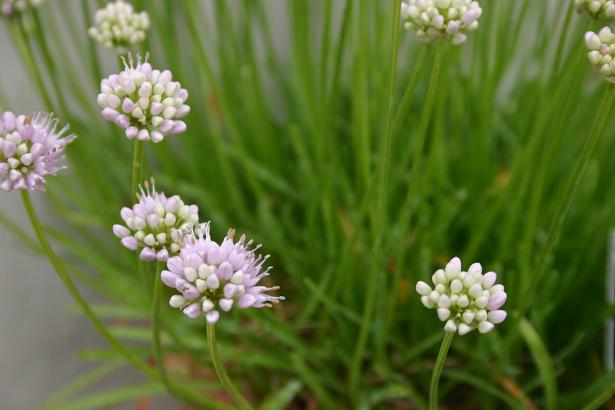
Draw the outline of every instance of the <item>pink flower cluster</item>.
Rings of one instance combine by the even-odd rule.
[[[268,256],[263,257],[255,254],[258,246],[252,248],[252,241],[247,241],[243,235],[235,242],[234,237],[234,230],[230,230],[220,245],[210,238],[209,222],[186,238],[185,243],[178,256],[168,259],[167,269],[160,274],[164,284],[177,290],[180,294],[171,297],[170,305],[183,311],[186,316],[193,318],[204,316],[209,323],[213,324],[218,321],[220,314],[218,310],[229,311],[234,305],[241,309],[268,307],[284,299],[280,296],[273,296],[266,293],[279,288],[259,285],[260,280],[269,275],[269,268],[263,270],[263,265]]]
[[[44,191],[46,183],[45,179],[46,175],[56,175],[63,167],[62,163],[66,146],[74,140],[74,135],[65,136],[67,127],[58,130],[58,121],[50,114],[37,113],[32,118],[24,115],[17,115],[7,111],[0,116],[0,188],[6,191],[25,189],[32,191]]]

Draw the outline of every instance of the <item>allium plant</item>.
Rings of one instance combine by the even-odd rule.
[[[198,223],[198,207],[194,205],[186,205],[177,194],[168,198],[163,192],[157,192],[153,179],[151,185],[146,182],[138,195],[138,202],[132,208],[124,207],[120,213],[125,225],[117,224],[113,226],[113,233],[120,239],[123,246],[132,251],[140,251],[139,258],[147,262],[155,260],[166,262],[170,255],[178,254],[181,247],[184,229],[188,229]]]
[[[58,121],[52,114],[36,113],[31,117],[23,115],[17,115],[7,111],[0,116],[0,189],[7,191],[22,189],[33,191],[44,191],[46,183],[45,176],[54,175],[63,168],[64,151],[67,145],[74,140],[75,135],[65,135],[69,127],[58,128]]]
[[[419,281],[416,285],[416,290],[421,296],[421,301],[424,306],[430,309],[436,309],[439,319],[445,323],[444,328],[445,332],[457,332],[462,336],[477,328],[480,333],[487,333],[494,329],[494,325],[501,323],[506,318],[507,314],[504,310],[500,310],[507,298],[503,285],[495,283],[497,276],[495,272],[488,272],[482,275],[482,267],[479,263],[475,263],[470,266],[467,272],[461,270],[461,262],[459,258],[455,257],[446,265],[445,269],[439,269],[432,275],[433,288],[423,281]]]
[[[615,18],[615,0],[573,0],[577,11],[582,14],[586,14],[595,19],[611,19]]]
[[[154,114],[170,95],[154,97],[155,83],[136,67],[105,80],[100,109],[133,140],[109,139],[119,131],[91,109],[107,64],[86,31],[91,5],[110,1],[52,1],[35,13],[29,10],[0,21],[3,45],[0,57],[0,107],[40,102],[65,116],[81,139],[69,159],[71,172],[48,181],[49,223],[57,223],[53,241],[76,272],[67,271],[45,240],[42,225],[31,217],[45,252],[82,309],[115,350],[95,357],[102,371],[120,356],[151,380],[147,385],[121,386],[122,398],[164,390],[191,408],[228,408],[232,405],[210,378],[212,365],[240,408],[250,408],[230,385],[221,364],[229,363],[251,402],[279,408],[420,408],[427,398],[428,375],[416,367],[434,363],[435,376],[443,369],[448,346],[457,337],[453,370],[442,398],[442,408],[536,408],[570,410],[598,408],[613,396],[612,371],[584,358],[596,356],[602,333],[600,314],[610,309],[604,297],[604,251],[610,230],[614,225],[615,171],[612,109],[615,90],[607,80],[593,81],[585,53],[592,51],[599,70],[611,62],[596,27],[600,46],[588,51],[581,41],[585,22],[575,18],[574,0],[479,1],[485,15],[463,14],[456,7],[473,3],[454,1],[336,1],[292,0],[271,8],[271,1],[129,1],[152,19],[142,50],[151,53],[157,67],[169,67],[190,93],[190,105],[200,114],[189,116],[184,136],[161,146],[145,144],[175,131],[177,115]],[[135,275],[135,258],[146,248],[143,241],[134,252],[117,252],[118,239],[109,238],[114,222],[124,225],[116,233],[136,235],[115,213],[129,200],[131,210],[145,171],[225,225],[249,229],[270,249],[282,274],[275,279],[292,301],[274,310],[252,310],[235,323],[222,309],[226,299],[236,308],[242,298],[227,299],[223,292],[235,273],[212,296],[198,290],[197,282],[184,281],[198,291],[193,301],[162,283],[161,268],[171,271],[165,262],[137,263],[142,277]],[[471,257],[488,255],[509,273],[503,278],[516,314],[484,336],[479,332],[503,317],[483,319],[481,293],[474,294],[475,309],[446,306],[458,284],[427,282],[434,299],[431,314],[407,292],[410,280],[449,248]],[[58,395],[45,408],[77,408],[99,387],[77,383],[88,390]],[[431,334],[437,313],[449,327],[437,362],[430,356],[438,341]],[[142,335],[151,329],[152,343],[126,347],[116,336]],[[97,305],[90,307],[70,278],[78,278],[96,294]],[[28,232],[0,213],[3,228],[28,241]],[[203,310],[204,296],[210,303],[223,319],[210,325]],[[610,2],[582,2],[595,9],[588,15],[605,18]],[[173,304],[200,319],[190,321],[165,306],[173,294]],[[225,340],[222,361],[215,349],[213,327]],[[413,35],[399,30],[404,24],[435,47],[420,46]],[[203,357],[204,326],[213,360]],[[27,211],[33,215],[28,189],[20,189]],[[127,186],[131,171],[128,145],[134,145],[131,190]],[[452,50],[447,43],[467,40],[474,44]],[[112,331],[95,315],[99,313],[116,326]],[[113,389],[91,399],[118,397]],[[0,201],[0,211],[14,211],[8,201]],[[27,314],[28,302],[14,308]],[[165,363],[183,363],[166,370]],[[43,278],[42,272],[22,272]]]
[[[145,141],[161,142],[166,135],[183,133],[186,129],[186,124],[180,120],[190,112],[190,107],[185,104],[188,97],[188,91],[182,88],[180,83],[172,80],[172,73],[168,70],[161,71],[153,68],[149,62],[137,62],[136,66],[129,62],[125,64],[125,69],[118,74],[114,74],[102,80],[101,85],[101,91],[97,99],[98,104],[102,109],[102,115],[107,120],[113,122],[124,130],[127,138]]]
[[[19,13],[21,13],[32,7],[36,7],[43,3],[43,0],[0,0],[0,14],[7,17]]]
[[[448,262],[445,268],[437,270],[432,276],[433,288],[423,281],[417,282],[416,289],[421,297],[421,304],[430,309],[436,309],[439,319],[446,322],[444,326],[445,333],[435,365],[433,370],[429,398],[430,410],[437,410],[438,384],[446,356],[455,332],[464,335],[477,328],[480,333],[487,333],[506,318],[507,314],[504,310],[499,310],[506,301],[507,296],[502,285],[496,283],[497,274],[493,272],[482,273],[482,266],[478,263],[471,264],[467,272],[462,270],[461,261],[457,256]]]
[[[179,255],[169,259],[165,270],[161,274],[162,282],[167,286],[178,290],[181,294],[172,296],[170,300],[171,306],[182,310],[185,315],[194,319],[204,315],[208,323],[215,324],[220,317],[219,309],[228,313],[234,305],[241,309],[270,307],[284,298],[280,296],[274,296],[267,293],[278,289],[278,287],[266,287],[258,283],[269,274],[270,268],[262,268],[268,256],[257,255],[256,252],[260,246],[255,246],[242,235],[237,242],[234,238],[234,230],[230,230],[220,245],[212,240],[210,234],[210,224],[206,223],[187,236]]]
[[[589,50],[588,57],[590,61],[610,83],[615,83],[615,33],[613,33],[609,27],[604,27],[598,33],[588,32],[585,35],[585,41],[586,45]]]
[[[401,3],[401,16],[404,21],[404,26],[406,30],[414,32],[419,40],[425,42],[432,42],[441,38],[450,38],[451,42],[456,45],[465,43],[467,39],[466,33],[477,30],[479,26],[478,20],[483,13],[478,1],[468,0],[407,0]]]
[[[95,22],[95,26],[91,27],[88,32],[91,37],[101,44],[108,48],[119,47],[128,47],[138,43],[144,40],[146,36],[146,32],[150,25],[150,21],[147,12],[135,12],[132,5],[121,0],[108,3],[105,7],[97,11],[94,18]]]

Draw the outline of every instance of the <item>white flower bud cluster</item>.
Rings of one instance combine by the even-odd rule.
[[[148,15],[146,12],[135,13],[131,4],[126,3],[121,0],[107,4],[105,8],[98,10],[95,15],[95,26],[88,30],[89,35],[98,42],[108,48],[119,47],[128,47],[144,40],[146,35],[146,31],[149,27],[150,23]]]
[[[0,0],[0,14],[7,17],[11,16],[15,14],[25,12],[29,8],[36,7],[40,5],[44,0]]]
[[[615,18],[615,0],[575,0],[575,6],[577,11],[581,14],[586,14],[595,19],[611,19]]]
[[[466,32],[476,31],[479,26],[478,20],[482,14],[482,9],[477,1],[469,0],[407,0],[402,2],[401,16],[404,21],[404,26],[406,30],[415,32],[418,39],[424,42],[432,42],[440,38],[446,37],[450,38],[452,43],[456,45],[465,43],[467,39]]]
[[[502,284],[496,284],[496,273],[488,272],[483,275],[481,265],[477,263],[472,264],[467,272],[461,271],[461,262],[459,258],[455,257],[447,264],[445,269],[436,271],[432,277],[434,288],[430,287],[427,283],[420,281],[416,284],[416,290],[421,296],[421,301],[424,306],[430,309],[436,309],[439,319],[445,323],[444,330],[448,332],[457,332],[461,335],[464,335],[477,328],[480,333],[488,333],[498,324],[505,320],[507,313],[503,310],[499,310],[505,302],[507,297]]]
[[[187,128],[185,122],[180,120],[190,112],[190,107],[185,103],[188,97],[188,92],[176,81],[172,81],[172,73],[168,70],[161,71],[153,68],[149,63],[137,63],[135,68],[130,61],[124,70],[118,74],[114,74],[101,81],[101,93],[97,96],[97,101],[102,110],[101,114],[107,120],[113,122],[123,129],[127,138],[145,141],[161,142],[166,135],[183,133]]]
[[[186,205],[177,194],[169,198],[162,192],[157,192],[152,179],[151,186],[146,182],[145,187],[138,196],[139,202],[131,208],[123,207],[120,213],[125,225],[113,225],[113,232],[120,239],[123,246],[130,250],[140,251],[140,259],[147,262],[155,260],[165,262],[169,257],[178,253],[183,242],[183,229],[190,228],[199,222],[198,207],[194,205]]]
[[[592,64],[597,67],[603,76],[611,83],[615,83],[615,35],[609,27],[603,27],[598,34],[591,32],[587,32],[585,35],[585,41],[589,50],[588,57]]]

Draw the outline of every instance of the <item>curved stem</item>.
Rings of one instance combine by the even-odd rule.
[[[219,355],[216,342],[215,333],[215,325],[207,324],[207,335],[208,345],[214,368],[218,376],[219,380],[227,392],[233,399],[239,408],[243,410],[252,410],[253,408],[234,385],[225,370]]]
[[[445,332],[445,335],[442,341],[438,355],[433,370],[430,388],[429,405],[429,410],[437,410],[438,406],[438,389],[439,381],[447,354],[455,334],[454,332]]]
[[[107,327],[103,324],[83,297],[67,273],[59,259],[51,247],[34,209],[29,192],[22,189],[21,193],[24,206],[36,235],[46,255],[62,281],[71,295],[87,317],[112,347],[113,347],[120,353],[132,364],[148,376],[156,378],[156,373],[151,369],[145,363],[113,336]]]
[[[142,171],[144,152],[144,142],[140,140],[135,140],[132,167],[132,174],[131,195],[131,199],[135,199],[138,189],[140,183],[142,179]]]
[[[26,210],[32,226],[43,250],[63,283],[80,308],[95,327],[113,348],[117,350],[125,359],[152,380],[165,382],[163,373],[159,374],[151,368],[135,354],[124,346],[124,344],[115,337],[101,320],[96,315],[92,309],[83,297],[70,277],[67,273],[63,265],[53,250],[47,238],[41,223],[35,211],[29,192],[22,189],[21,194],[23,203]],[[192,404],[205,407],[209,406],[209,402],[202,399],[198,393],[195,393],[191,390],[182,386],[176,386],[175,393],[185,401]]]

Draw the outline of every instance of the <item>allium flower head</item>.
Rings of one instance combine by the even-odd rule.
[[[0,188],[6,191],[11,191],[15,189],[26,189],[32,191],[44,191],[46,182],[44,178],[48,175],[56,175],[58,171],[64,168],[62,164],[66,146],[75,139],[73,135],[65,136],[68,126],[58,130],[58,121],[50,114],[37,113],[32,118],[24,115],[15,116],[12,112],[6,111],[0,117]]]
[[[269,275],[269,268],[263,270],[263,265],[268,256],[255,255],[259,246],[252,247],[252,241],[246,242],[245,237],[241,236],[238,241],[234,241],[234,230],[230,230],[220,245],[210,238],[209,223],[201,226],[196,233],[187,236],[185,244],[179,255],[169,259],[167,265],[168,270],[162,272],[161,277],[164,284],[181,292],[171,297],[170,306],[181,309],[186,316],[193,318],[204,316],[209,323],[214,324],[219,320],[219,310],[228,311],[235,305],[241,309],[269,307],[285,298],[279,296],[273,296],[265,293],[279,288],[257,285],[261,279]]]
[[[141,188],[141,192],[138,196],[139,202],[131,208],[123,207],[120,213],[125,225],[113,225],[113,231],[116,236],[121,239],[121,243],[130,250],[140,250],[140,259],[144,261],[166,261],[170,256],[178,253],[182,243],[182,230],[192,226],[198,222],[198,207],[194,205],[185,205],[179,196],[166,197],[164,193],[156,191],[153,180],[151,185],[145,182],[145,189]]]
[[[588,57],[592,64],[598,68],[603,76],[611,83],[615,83],[615,35],[609,27],[604,27],[598,34],[591,32],[587,32],[585,35],[585,41],[589,50]]]
[[[97,11],[95,15],[95,26],[90,28],[88,32],[90,36],[103,45],[108,48],[119,47],[129,47],[145,39],[146,31],[149,27],[150,23],[147,12],[143,12],[137,13],[133,11],[132,5],[121,0],[109,3],[103,8]]]
[[[424,42],[432,42],[440,38],[447,37],[451,39],[452,43],[458,45],[464,43],[467,38],[465,33],[475,31],[479,26],[478,20],[483,12],[477,1],[467,0],[405,0],[401,5],[401,17],[405,21],[404,26],[406,30],[415,32],[418,39]]]
[[[582,14],[586,14],[595,19],[611,19],[615,18],[615,0],[575,0],[575,6],[577,11]]]
[[[185,104],[189,93],[181,87],[180,83],[172,80],[172,73],[168,70],[153,70],[151,65],[147,62],[143,63],[139,61],[135,67],[131,62],[127,63],[124,71],[110,76],[101,82],[101,92],[98,96],[97,101],[102,110],[103,117],[124,129],[127,138],[145,141],[150,140],[156,143],[161,142],[165,135],[183,133],[186,129],[186,125],[181,119],[189,113],[190,107]]]
[[[487,333],[506,318],[507,314],[504,310],[499,310],[505,302],[507,297],[503,285],[495,283],[496,279],[496,273],[488,272],[483,275],[481,265],[477,263],[472,264],[467,272],[461,270],[461,260],[455,256],[446,266],[444,270],[437,270],[432,277],[434,288],[421,281],[416,284],[416,290],[420,294],[423,305],[430,309],[437,309],[438,318],[445,323],[444,330],[448,332],[457,332],[462,336],[477,328],[480,333]]]
[[[7,17],[11,16],[15,14],[21,13],[32,7],[36,7],[41,4],[44,0],[0,0],[0,14]]]

